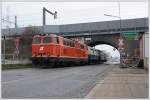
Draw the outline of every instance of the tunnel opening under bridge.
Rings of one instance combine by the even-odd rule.
[[[120,52],[118,50],[117,46],[117,42],[112,42],[98,41],[94,41],[96,42],[92,42],[88,44],[90,46],[96,49],[103,51],[105,53],[106,53],[107,58],[107,62],[105,63],[118,64],[120,63]]]

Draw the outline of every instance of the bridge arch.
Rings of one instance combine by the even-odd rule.
[[[118,49],[118,46],[116,42],[112,41],[111,42],[107,41],[92,41],[87,44],[88,45],[92,47],[96,46],[97,45],[104,44],[109,45],[117,49]]]
[[[120,34],[112,34],[114,35],[110,34],[106,34],[104,35],[96,35],[98,36],[95,35],[91,37],[91,40],[87,41],[86,40],[86,44],[93,47],[100,44],[106,44],[111,46],[117,49],[118,49],[118,36],[119,38]]]

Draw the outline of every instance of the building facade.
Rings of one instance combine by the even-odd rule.
[[[148,70],[149,68],[149,36],[148,32],[144,34],[143,34],[140,40],[140,57],[144,62],[144,68]]]

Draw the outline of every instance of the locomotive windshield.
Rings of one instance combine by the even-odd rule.
[[[43,42],[46,43],[50,43],[51,42],[51,38],[49,37],[45,37]]]
[[[40,41],[40,37],[34,37],[33,42],[33,44],[38,44],[42,41]]]

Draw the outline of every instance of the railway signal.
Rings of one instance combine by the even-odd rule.
[[[118,44],[119,48],[118,46],[119,49],[124,49],[124,42],[123,38],[119,38],[118,40]]]

